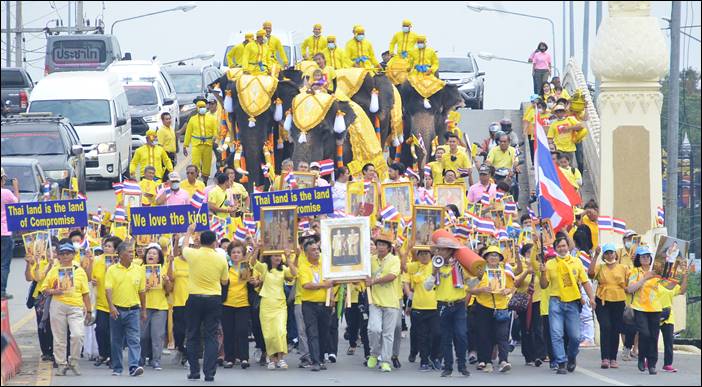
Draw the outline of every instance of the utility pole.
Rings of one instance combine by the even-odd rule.
[[[668,108],[667,147],[667,175],[665,208],[666,218],[666,224],[669,236],[677,238],[678,202],[678,170],[679,106],[680,89],[679,91],[680,77],[680,30],[681,2],[673,0],[672,5],[670,26],[671,30],[671,41],[669,81],[668,94],[669,99]]]
[[[22,1],[15,1],[15,23],[16,27],[15,48],[15,67],[22,67],[23,63],[22,58],[23,54],[22,33]]]
[[[583,56],[582,61],[583,65],[583,71],[585,78],[586,82],[587,82],[589,70],[588,66],[589,62],[589,32],[590,10],[590,1],[585,1],[584,6],[584,12],[583,35]]]
[[[6,7],[5,11],[7,31],[6,29],[5,34],[6,52],[6,56],[5,67],[11,67],[11,30],[10,26],[11,20],[11,1],[6,1]]]
[[[76,25],[78,29],[77,31],[79,32],[81,28],[85,26],[85,24],[83,16],[83,1],[76,1],[75,4],[75,15]]]
[[[567,50],[566,45],[566,1],[564,0],[562,2],[562,40],[563,44],[562,57],[562,66],[564,72],[568,64],[567,63],[566,54]]]
[[[596,1],[596,35],[598,33],[602,18],[602,1],[597,0],[599,1]],[[600,80],[596,78],[595,83],[595,93],[596,99],[599,94],[600,90]]]
[[[575,1],[571,0],[569,2],[569,23],[570,39],[569,44],[570,42],[570,48],[569,52],[571,58],[575,56],[575,44],[574,21],[574,2]]]

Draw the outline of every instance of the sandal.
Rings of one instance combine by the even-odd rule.
[[[347,351],[347,355],[349,356],[353,356],[355,353],[355,349],[357,348],[353,347],[349,347]]]

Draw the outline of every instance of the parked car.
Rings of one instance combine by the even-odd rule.
[[[0,138],[2,149],[3,161],[18,158],[30,157],[37,160],[50,181],[57,183],[59,188],[71,188],[71,178],[76,178],[78,182],[78,188],[80,192],[86,193],[86,167],[84,151],[75,128],[67,118],[46,113],[29,114],[2,119]]]
[[[480,71],[474,58],[470,53],[465,57],[443,57],[439,58],[440,66],[439,65],[438,77],[450,84],[456,84],[462,96],[467,107],[474,109],[483,109],[485,73]]]
[[[113,181],[119,181],[121,174],[129,170],[131,139],[131,125],[126,94],[119,79],[113,74],[102,71],[81,71],[79,72],[62,72],[50,74],[38,83],[30,98],[28,112],[48,112],[68,118],[74,127],[85,152],[86,176],[92,179],[109,179]]]
[[[29,97],[34,87],[34,83],[27,71],[22,68],[2,68],[0,81],[1,83],[1,99],[3,116],[25,112],[28,106]]]
[[[47,36],[45,67],[45,75],[60,71],[101,71],[106,69],[111,63],[121,60],[122,55],[119,43],[116,37],[112,35],[90,34],[74,34],[72,35],[51,35]]]
[[[166,98],[164,91],[158,82],[149,82],[139,81],[135,82],[127,81],[123,84],[127,97],[132,127],[132,152],[142,145],[146,144],[146,131],[150,129],[156,129],[161,125],[160,120],[161,113],[170,113],[168,103],[173,101]]]
[[[195,111],[195,105],[192,101],[197,97],[206,95],[208,85],[221,77],[222,73],[217,67],[209,66],[194,66],[181,65],[177,66],[169,66],[164,68],[174,82],[177,97],[180,104],[180,109],[179,120],[183,125]]]

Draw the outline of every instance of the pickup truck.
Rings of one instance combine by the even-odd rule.
[[[34,86],[34,83],[29,74],[23,68],[2,68],[1,73],[1,91],[2,115],[5,117],[12,114],[23,113],[27,111],[29,97]]]

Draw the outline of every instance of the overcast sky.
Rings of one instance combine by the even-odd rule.
[[[546,21],[486,11],[477,13],[466,8],[466,2],[418,2],[414,3],[350,2],[324,3],[302,2],[234,2],[218,3],[198,0],[196,9],[186,13],[178,11],[120,23],[114,28],[123,52],[131,52],[134,59],[148,59],[155,55],[164,62],[194,55],[206,51],[217,52],[216,59],[221,60],[225,48],[240,29],[251,30],[259,28],[262,20],[272,20],[274,34],[278,31],[301,31],[308,36],[314,23],[323,23],[323,35],[336,34],[339,44],[345,44],[351,37],[351,28],[355,23],[365,26],[367,39],[373,44],[377,55],[386,50],[393,33],[399,31],[404,18],[411,19],[416,32],[427,35],[429,45],[439,51],[439,56],[461,56],[469,52],[489,52],[499,56],[525,60],[541,40],[546,41],[561,68],[563,51],[562,2],[482,2],[486,6],[550,18],[555,22],[556,44],[552,43],[550,25]],[[480,70],[486,72],[485,108],[515,108],[530,95],[532,86],[530,65],[497,60],[489,61],[477,59]],[[84,14],[93,26],[96,17],[103,18],[107,33],[115,20],[143,14],[186,4],[186,2],[107,2],[85,1]],[[52,19],[62,18],[64,25],[68,25],[68,6],[66,1],[23,2],[23,18],[25,27],[43,27]],[[41,34],[28,34],[26,38],[25,55],[31,75],[37,80],[43,76],[45,37]],[[681,65],[700,68],[700,43],[682,36],[681,47]],[[575,55],[582,63],[583,23],[584,2],[575,2]],[[684,1],[681,25],[700,25],[700,3]],[[670,18],[671,2],[652,2],[652,13],[656,18]],[[595,1],[590,4],[590,49],[594,46],[595,35]],[[700,28],[684,30],[700,39]],[[5,0],[2,4],[2,25],[5,29]],[[603,18],[607,15],[607,2],[603,2]],[[5,37],[3,33],[2,56],[4,65]],[[668,24],[659,19],[662,28]],[[13,0],[11,15],[15,13]]]

